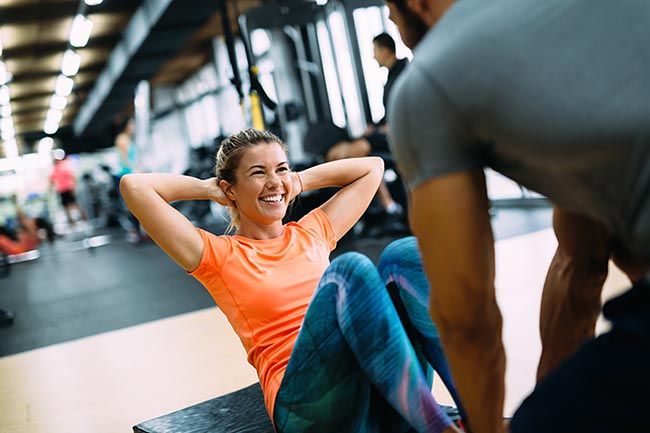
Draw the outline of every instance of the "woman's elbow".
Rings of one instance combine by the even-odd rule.
[[[370,170],[378,180],[379,183],[383,179],[384,171],[384,160],[380,157],[373,156],[368,158],[371,158],[371,162],[372,162],[371,166],[371,170]]]
[[[377,170],[379,170],[383,175],[384,169],[384,161],[381,157],[375,156],[373,156],[369,158],[371,158],[373,162],[373,167]]]
[[[125,198],[133,193],[137,188],[137,175],[131,174],[127,174],[122,176],[119,183],[119,187],[121,195]]]

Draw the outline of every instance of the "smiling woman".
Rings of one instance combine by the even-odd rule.
[[[257,222],[263,225],[283,218],[289,203],[302,189],[298,175],[290,172],[286,145],[276,136],[266,131],[247,129],[226,139],[222,142],[216,158],[216,175],[220,188],[224,191],[233,206],[227,207],[231,217],[231,228],[240,228],[243,217],[247,222],[246,227]]]
[[[425,371],[432,364],[451,392],[456,395],[435,330],[425,309],[428,290],[413,237],[388,246],[378,270],[366,257],[350,252],[329,263],[329,254],[367,208],[383,176],[383,160],[375,157],[345,159],[319,165],[298,173],[290,170],[285,143],[269,132],[247,129],[223,140],[216,158],[216,177],[205,180],[184,176],[157,174],[130,174],[123,177],[120,186],[127,204],[154,241],[182,267],[203,284],[226,316],[246,349],[249,362],[257,369],[267,409],[279,433],[336,431],[341,432],[360,431],[379,432],[388,425],[390,431],[407,431],[412,427],[419,432],[449,433],[457,430],[433,398]],[[212,200],[229,207],[236,234],[220,236],[198,229],[169,204],[170,200]],[[288,205],[300,192],[332,186],[341,188],[331,199],[296,222],[282,223]],[[393,281],[407,306],[396,306],[385,286]],[[412,329],[417,322],[417,354],[404,327]],[[407,310],[409,325],[404,325],[396,311]]]

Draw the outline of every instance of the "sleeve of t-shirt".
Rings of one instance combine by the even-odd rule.
[[[325,244],[330,251],[334,250],[337,244],[335,232],[332,224],[326,213],[320,208],[316,208],[310,212],[298,221],[298,225],[300,226]]]
[[[201,229],[197,229],[203,240],[203,250],[200,262],[196,269],[188,273],[206,286],[212,286],[213,279],[218,278],[218,273],[220,272],[223,261],[223,257],[225,257],[229,254],[230,246],[228,242],[222,237],[217,236]]]
[[[414,189],[422,183],[432,178],[455,172],[470,170],[482,165],[477,146],[457,112],[451,107],[448,99],[431,74],[423,70],[420,65],[413,63],[401,76],[394,88],[389,103],[390,128],[389,129],[391,150],[396,159],[398,168],[410,189]]]

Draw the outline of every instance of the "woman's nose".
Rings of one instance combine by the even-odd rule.
[[[281,183],[280,179],[278,175],[274,173],[271,173],[267,178],[267,187],[270,188],[277,188]]]

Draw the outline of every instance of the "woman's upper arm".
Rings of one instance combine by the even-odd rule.
[[[383,176],[383,160],[376,158],[376,162],[368,173],[352,183],[342,188],[329,200],[324,204],[321,207],[331,221],[335,234],[336,240],[340,240],[356,223],[366,210],[377,191]]]
[[[187,271],[193,271],[199,265],[203,251],[203,239],[195,226],[183,215],[169,204],[153,190],[146,188],[142,188],[127,175],[123,177],[120,183],[120,188],[129,208],[155,243],[159,246],[178,264]]]

